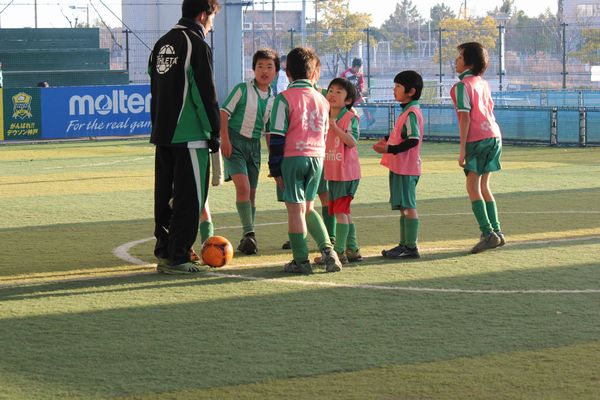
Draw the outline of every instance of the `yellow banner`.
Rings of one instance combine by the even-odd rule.
[[[4,139],[4,123],[3,116],[4,112],[3,107],[3,90],[0,86],[0,141],[3,141]]]

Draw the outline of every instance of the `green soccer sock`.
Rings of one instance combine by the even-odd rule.
[[[210,221],[202,221],[200,224],[200,235],[202,244],[205,240],[214,235],[214,227],[212,222]]]
[[[349,232],[349,224],[337,223],[337,233],[336,242],[334,246],[334,250],[339,253],[343,253],[346,249],[347,245],[347,240]]]
[[[326,247],[331,247],[331,243],[324,223],[321,217],[315,210],[306,215],[306,221],[308,233],[310,234],[317,244],[319,249],[322,250]]]
[[[492,227],[494,231],[501,231],[500,224],[498,217],[498,215],[497,206],[495,201],[486,201],[485,206],[486,204],[486,211]]]
[[[348,235],[346,243],[346,248],[356,251],[359,249],[357,241],[356,230],[355,225],[356,224],[353,223],[349,224],[349,228]]]
[[[252,224],[254,228],[255,225],[256,211],[256,207],[253,206],[251,207],[252,211]]]
[[[254,232],[254,227],[252,215],[252,209],[250,201],[245,201],[241,202],[236,202],[236,206],[238,214],[240,218],[243,229],[243,233],[244,235],[250,232]]]
[[[407,218],[403,215],[401,215],[400,220],[400,245],[406,245],[406,222]]]
[[[480,230],[484,235],[488,235],[491,233],[492,229],[488,216],[485,203],[483,200],[477,200],[472,202],[472,210],[474,214],[479,225]]]
[[[302,263],[308,260],[309,253],[307,243],[307,233],[288,233],[289,238],[293,256],[293,259],[298,263]]]
[[[416,248],[417,246],[418,234],[420,226],[420,221],[417,217],[416,219],[406,218],[405,222],[406,232],[406,247],[411,248]]]
[[[328,206],[323,206],[322,209],[322,217],[327,230],[328,234],[330,238],[336,238],[336,226],[337,224],[336,220],[335,215],[329,215],[328,210]]]

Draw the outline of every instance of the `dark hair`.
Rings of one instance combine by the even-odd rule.
[[[275,68],[278,73],[280,69],[280,62],[279,57],[277,52],[273,50],[268,48],[260,49],[253,55],[252,65],[252,69],[255,70],[256,65],[259,59],[273,60]]]
[[[196,19],[202,12],[206,12],[208,16],[219,11],[220,7],[218,0],[183,0],[182,7],[182,17]]]
[[[352,61],[352,67],[361,67],[362,65],[362,59],[360,58],[354,58]]]
[[[338,86],[345,90],[347,94],[345,100],[351,100],[350,104],[346,105],[346,109],[351,109],[357,97],[357,92],[355,87],[348,79],[339,77],[333,79],[329,84],[327,89],[329,90],[332,86]]]
[[[44,87],[49,87],[49,85],[47,81],[40,81],[39,83],[38,81],[37,87],[46,88]]]
[[[457,46],[457,50],[462,51],[462,54],[465,65],[472,65],[471,71],[475,76],[483,75],[487,68],[488,67],[489,59],[487,50],[478,42],[468,42]]]
[[[420,99],[423,87],[423,81],[421,75],[415,71],[410,70],[406,70],[401,72],[396,75],[394,79],[394,83],[401,84],[405,89],[405,93],[408,93],[411,89],[415,88],[415,93],[411,99],[414,100],[418,100]]]
[[[309,79],[320,63],[319,57],[318,56],[313,49],[305,47],[298,47],[291,50],[287,55],[287,63],[286,70],[293,81],[300,79]]]

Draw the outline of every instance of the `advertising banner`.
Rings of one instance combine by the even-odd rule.
[[[41,117],[40,94],[40,88],[11,89],[4,88],[2,95],[3,100],[4,122],[4,134],[3,140],[7,141],[12,140],[36,140],[41,138]]]
[[[42,123],[44,127],[42,135],[43,139],[109,136],[121,136],[147,134],[151,133],[150,110],[150,85],[126,85],[124,86],[99,86],[46,88],[42,90]]]

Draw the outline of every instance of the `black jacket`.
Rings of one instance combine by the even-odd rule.
[[[151,116],[152,124],[151,143],[158,145],[187,145],[191,142],[204,141],[212,138],[218,141],[220,129],[220,116],[213,79],[212,60],[212,51],[204,39],[204,31],[192,19],[182,18],[175,27],[157,41],[151,54],[148,65],[148,72],[151,78]]]

